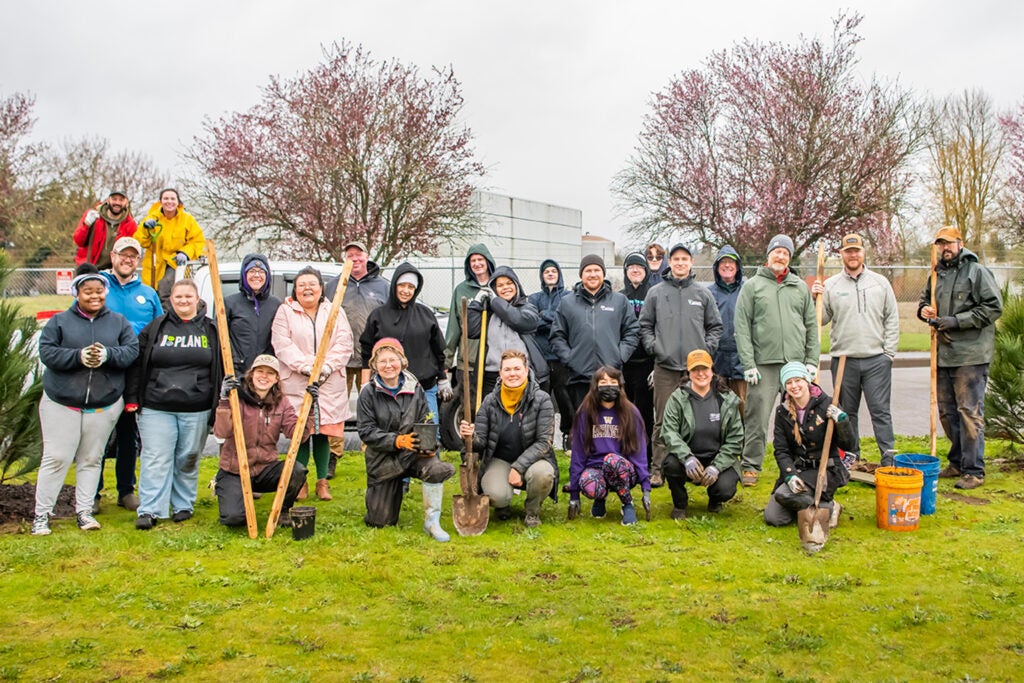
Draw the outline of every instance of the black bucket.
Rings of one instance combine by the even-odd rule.
[[[425,451],[435,451],[438,447],[437,435],[438,429],[438,424],[431,422],[426,423],[417,423],[413,425],[413,430],[415,434],[419,436],[420,445],[419,449]]]
[[[298,507],[293,507],[290,512],[290,516],[292,521],[292,535],[294,540],[301,540],[309,538],[313,536],[315,531],[315,526],[316,508],[311,506],[302,506]]]

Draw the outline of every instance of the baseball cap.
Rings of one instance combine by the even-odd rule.
[[[710,355],[706,350],[701,349],[697,349],[692,351],[688,354],[686,363],[687,371],[691,371],[698,367],[713,367],[713,361]]]
[[[942,241],[951,242],[962,241],[962,236],[959,230],[954,226],[944,226],[935,234],[934,242]]]
[[[258,367],[266,367],[271,369],[280,374],[280,363],[275,357],[269,354],[261,354],[255,358],[252,364],[251,369]]]
[[[864,245],[863,239],[861,235],[857,233],[851,233],[844,236],[841,242],[840,251],[844,251],[848,249],[852,249],[856,248],[863,249]]]
[[[350,241],[343,246],[343,252],[348,250],[351,247],[357,247],[362,251],[368,253],[368,249],[364,243],[360,241]]]
[[[116,240],[113,246],[113,251],[120,253],[122,250],[130,248],[135,249],[140,256],[143,252],[143,249],[139,241],[132,237],[128,236],[123,236]]]

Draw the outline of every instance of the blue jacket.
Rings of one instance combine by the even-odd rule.
[[[714,369],[715,373],[727,379],[743,379],[743,369],[739,359],[735,338],[734,320],[736,304],[743,281],[743,266],[738,253],[730,246],[724,246],[718,251],[713,268],[715,282],[708,287],[717,304],[723,325],[723,331],[716,351],[713,355]],[[723,258],[733,257],[737,264],[737,273],[735,281],[730,284],[724,283],[718,273],[718,267]]]
[[[576,284],[571,294],[560,303],[550,338],[551,343],[561,362],[569,368],[569,383],[587,383],[596,369],[603,364],[619,369],[631,356],[639,341],[639,326],[632,306],[623,294],[611,290],[610,283],[606,280],[598,291],[592,294],[585,289],[582,282]]]
[[[538,311],[541,321],[535,335],[535,340],[545,360],[550,361],[559,360],[551,345],[549,339],[552,324],[555,318],[559,304],[569,292],[565,287],[562,272],[559,264],[554,259],[545,259],[539,266],[541,290],[528,296],[528,300]],[[552,288],[545,285],[542,274],[545,269],[553,266],[558,270],[559,276],[557,284]]]
[[[131,325],[135,336],[152,320],[156,317],[164,313],[157,292],[151,287],[143,283],[142,279],[136,273],[127,284],[121,284],[116,275],[110,271],[101,271],[102,275],[107,279],[109,286],[106,302],[106,306],[112,311],[125,317]]]

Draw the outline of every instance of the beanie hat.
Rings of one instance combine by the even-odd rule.
[[[383,350],[389,350],[393,351],[399,355],[401,359],[403,369],[407,368],[408,362],[404,352],[404,347],[398,339],[391,337],[384,337],[379,340],[373,345],[370,363],[371,369],[375,370],[378,358],[378,353]]]
[[[632,265],[638,265],[647,268],[646,256],[640,252],[632,252],[625,257],[624,264],[623,263],[625,269]]]
[[[600,267],[603,273],[606,273],[605,263],[599,255],[593,254],[588,254],[583,257],[580,262],[579,275],[582,276],[583,271],[587,266],[596,265]]]
[[[812,381],[805,365],[801,362],[793,361],[785,364],[780,371],[780,379],[783,386],[789,379],[798,378],[804,379],[808,382]]]
[[[778,248],[784,248],[792,255],[794,251],[794,244],[791,238],[783,234],[778,234],[771,239],[766,251],[766,255],[771,253],[774,250]]]
[[[77,294],[80,287],[83,283],[92,280],[100,282],[103,286],[105,290],[109,290],[109,282],[104,276],[100,274],[96,266],[87,262],[78,266],[75,272],[75,275],[71,283],[72,290]]]
[[[410,284],[415,287],[419,287],[419,279],[414,273],[410,272],[406,272],[401,275],[397,279],[395,283],[396,287],[401,284]]]

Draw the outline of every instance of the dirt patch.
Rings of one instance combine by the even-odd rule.
[[[35,502],[35,484],[25,483],[18,485],[0,485],[0,524],[13,523],[18,523],[22,521],[30,521],[34,518]],[[75,514],[75,487],[68,485],[64,485],[58,497],[57,503],[53,512],[53,516],[59,518],[72,518]]]
[[[850,467],[850,471],[854,471],[870,473],[874,473],[881,465],[877,463],[870,462],[863,460],[858,460]]]
[[[949,492],[941,492],[941,495],[945,498],[958,502],[960,502],[971,505],[988,505],[990,500],[962,494]]]

